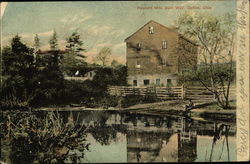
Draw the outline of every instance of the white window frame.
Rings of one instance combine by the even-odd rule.
[[[153,26],[149,26],[149,34],[154,34],[154,27]]]
[[[167,41],[165,40],[163,41],[162,42],[162,47],[163,49],[167,49]]]
[[[138,68],[141,68],[141,61],[136,60],[138,61],[136,61],[136,66],[134,67]]]

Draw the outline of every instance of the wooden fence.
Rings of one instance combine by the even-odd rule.
[[[210,91],[204,87],[198,86],[191,86],[185,87],[182,85],[183,86],[167,87],[147,87],[149,86],[141,87],[121,86],[110,86],[108,87],[108,91],[110,95],[122,96],[131,95],[141,95],[143,96],[148,95],[152,95],[158,97],[156,98],[165,99],[182,99],[186,98],[187,99],[191,99],[197,101],[212,101],[214,100],[214,96],[211,91]],[[235,100],[235,86],[230,87],[230,97]],[[219,89],[220,92],[223,89]]]
[[[140,95],[144,96],[146,95],[151,96],[153,95],[157,97],[157,98],[166,99],[182,99],[185,97],[184,86],[168,87],[138,87],[120,86],[111,86],[107,88],[110,95],[122,96],[131,95]]]

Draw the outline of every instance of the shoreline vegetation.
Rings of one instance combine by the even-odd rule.
[[[185,105],[189,102],[186,100],[173,100],[169,101],[156,102],[146,103],[138,103],[127,107],[116,105],[118,106],[111,107],[105,106],[93,107],[79,106],[79,104],[69,105],[58,107],[60,106],[46,107],[42,107],[31,109],[33,108],[27,108],[23,111],[28,111],[35,112],[44,111],[48,112],[53,111],[57,112],[64,111],[80,112],[83,111],[115,111],[128,113],[132,113],[150,115],[154,115],[158,116],[163,115],[175,117],[179,117],[186,116],[190,117],[196,120],[207,121],[211,120],[215,121],[232,122],[236,122],[236,106],[235,101],[230,101],[231,109],[223,109],[217,106],[215,102],[197,104],[187,115],[185,112]]]

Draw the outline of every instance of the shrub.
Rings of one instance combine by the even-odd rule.
[[[3,126],[3,135],[6,141],[8,141],[11,147],[11,151],[10,158],[13,164],[18,163],[64,163],[64,160],[71,157],[70,156],[69,152],[75,149],[81,150],[82,153],[80,157],[75,154],[72,154],[73,158],[79,161],[82,156],[84,157],[84,151],[88,149],[85,140],[86,135],[85,131],[88,129],[86,127],[77,123],[77,121],[73,121],[72,112],[69,116],[67,122],[64,122],[62,118],[58,113],[50,112],[42,114],[39,117],[37,114],[33,114],[26,112],[28,113],[21,113],[9,114],[4,117]]]

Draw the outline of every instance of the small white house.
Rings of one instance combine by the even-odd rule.
[[[79,76],[79,71],[75,71],[77,72],[74,74],[76,76],[70,76],[64,75],[64,79],[69,80],[83,81],[88,80],[93,80],[94,76],[96,75],[96,71],[95,70],[91,70],[93,71],[90,71],[84,74],[84,76]]]

